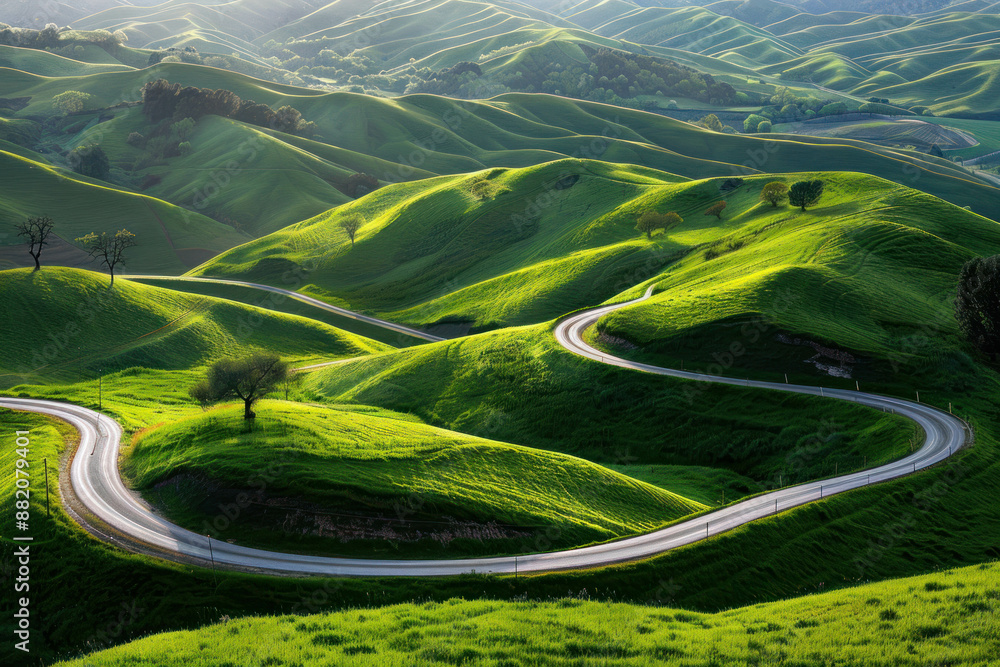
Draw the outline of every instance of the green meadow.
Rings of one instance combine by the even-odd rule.
[[[312,615],[227,619],[195,631],[165,633],[59,665],[108,667],[148,662],[164,665],[222,665],[236,658],[247,664],[305,664],[322,660],[327,664],[377,665],[450,664],[502,665],[519,664],[575,665],[592,663],[619,666],[646,665],[793,664],[815,666],[837,663],[874,665],[913,664],[989,665],[998,649],[998,565],[994,563],[797,598],[707,614],[661,606],[645,607],[589,600],[587,590],[557,601],[467,601],[459,599]]]
[[[220,507],[231,502],[227,489],[247,489],[258,471],[271,471],[265,490],[256,494],[243,519],[214,534],[239,543],[320,554],[391,558],[452,558],[467,554],[523,550],[550,530],[560,536],[552,547],[574,546],[651,530],[706,506],[578,458],[509,445],[426,426],[418,419],[375,410],[313,406],[269,400],[257,408],[258,418],[251,429],[243,421],[241,407],[226,406],[137,433],[122,466],[125,476],[150,499],[164,501],[169,514],[194,531],[211,524]]]

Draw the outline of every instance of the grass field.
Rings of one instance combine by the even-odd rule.
[[[30,217],[47,216],[54,221],[52,248],[60,253],[60,264],[97,267],[73,241],[91,232],[115,232],[124,228],[137,235],[137,246],[126,254],[126,262],[152,273],[179,273],[232,246],[244,242],[248,236],[199,214],[150,197],[115,188],[106,183],[78,175],[37,159],[0,149],[0,169],[4,174],[0,187],[0,212],[5,220],[0,225],[0,252],[5,260],[19,262],[21,266],[34,265],[24,247],[18,247],[22,240],[15,236],[15,225]],[[43,253],[41,261],[46,262],[48,253]]]
[[[516,328],[412,348],[310,373],[303,383],[304,399],[336,403],[345,401],[379,406],[415,414],[431,424],[507,442],[569,453],[606,464],[676,464],[725,468],[773,487],[861,467],[866,457],[869,462],[894,460],[908,451],[915,432],[897,417],[806,397],[666,380],[589,362],[567,352],[552,339],[549,325]],[[803,448],[811,453],[799,461]]]
[[[83,76],[108,72],[120,72],[129,71],[133,68],[123,65],[93,64],[38,50],[0,45],[0,68],[6,68],[19,70],[33,74],[49,77]]]
[[[227,619],[201,630],[153,636],[61,666],[113,666],[152,662],[163,665],[222,665],[235,658],[247,664],[306,664],[324,659],[329,664],[375,665],[452,664],[502,665],[525,664],[575,665],[592,663],[617,666],[648,665],[792,664],[817,667],[840,662],[848,664],[945,664],[970,667],[990,664],[1000,646],[997,614],[1000,566],[994,563],[715,613],[701,614],[665,607],[638,606],[590,601],[586,592],[554,602],[470,602],[459,599],[308,616],[286,616]]]
[[[8,353],[0,366],[2,386],[41,381],[65,382],[94,377],[99,368],[111,372],[139,366],[155,369],[186,369],[203,365],[219,358],[256,350],[271,350],[300,363],[326,361],[386,350],[390,347],[303,317],[281,314],[208,296],[196,296],[118,279],[111,291],[107,276],[79,270],[47,267],[38,272],[21,269],[0,272],[0,310],[3,314],[0,336]]]
[[[577,458],[508,445],[427,426],[415,418],[366,408],[308,406],[284,401],[267,401],[259,406],[252,430],[243,422],[242,406],[226,406],[138,433],[123,465],[124,475],[151,500],[167,507],[168,515],[195,531],[208,524],[242,492],[254,499],[226,529],[208,528],[218,538],[266,548],[332,555],[393,558],[450,558],[529,550],[539,536],[558,534],[553,547],[573,546],[648,531],[706,506]],[[256,480],[266,470],[266,482]]]
[[[607,336],[597,344],[671,367],[686,361],[689,370],[723,365],[725,375],[752,373],[780,381],[784,372],[796,379],[841,377],[844,387],[877,382],[881,390],[909,385],[932,392],[939,402],[966,387],[961,380],[948,381],[958,370],[972,365],[955,325],[952,301],[960,266],[972,256],[1000,252],[1000,228],[994,222],[893,184],[870,182],[848,175],[827,176],[823,201],[808,212],[754,203],[764,179],[754,181],[731,197],[725,236],[693,248],[700,239],[697,230],[677,230],[671,236],[694,250],[627,294],[638,296],[647,284],[657,284],[655,297],[644,303],[603,317],[593,333]]]
[[[680,345],[672,333],[719,321],[720,336],[733,337],[731,317],[767,313],[779,295],[790,290],[803,298],[809,289],[810,306],[770,318],[768,325],[819,342],[834,340],[857,353],[890,353],[924,324],[952,334],[955,330],[947,301],[960,265],[976,253],[1000,247],[997,223],[911,189],[869,177],[841,173],[748,178],[739,190],[721,193],[722,179],[679,182],[669,175],[593,162],[562,161],[530,169],[486,172],[493,196],[481,200],[468,194],[477,177],[448,177],[383,189],[355,203],[229,251],[195,270],[193,274],[247,279],[273,284],[290,269],[308,274],[304,291],[329,301],[416,325],[463,324],[475,331],[548,320],[581,307],[599,303],[631,288],[636,295],[654,278],[662,284],[660,295],[636,312],[655,314],[638,323],[623,310],[601,322],[608,333],[640,346],[674,349],[673,364],[688,354],[688,362],[708,363],[726,340],[706,347],[701,329],[689,333],[690,346]],[[826,180],[826,192],[820,204],[806,212],[759,203],[758,194],[765,183],[815,177]],[[678,211],[685,222],[649,241],[634,230],[634,220],[645,210]],[[338,223],[356,213],[366,222],[353,246]],[[716,200],[728,203],[721,222],[711,224],[703,213]],[[553,187],[565,173],[579,180],[562,191]],[[760,364],[773,363],[773,351],[762,356]],[[757,348],[773,345],[773,332]],[[839,335],[853,328],[854,337]]]
[[[332,313],[282,295],[263,291],[253,288],[236,285],[205,283],[179,278],[145,278],[132,281],[167,289],[201,295],[211,296],[279,312],[306,317],[354,334],[398,348],[424,344],[425,340],[411,336],[406,336],[353,318]]]
[[[31,431],[32,664],[193,665],[429,664],[702,665],[992,665],[999,650],[998,373],[960,338],[951,303],[962,262],[1000,251],[1000,192],[951,161],[1000,150],[996,121],[1000,20],[984,1],[906,17],[798,8],[769,0],[722,0],[706,6],[646,7],[624,0],[510,2],[322,0],[126,5],[73,21],[65,43],[94,28],[123,29],[131,46],[65,46],[50,52],[0,46],[0,269],[31,262],[12,226],[31,215],[51,215],[58,237],[42,256],[43,271],[0,270],[0,392],[98,406],[126,429],[123,473],[161,512],[196,531],[267,548],[359,557],[446,557],[550,550],[633,534],[762,491],[884,463],[910,453],[923,433],[898,417],[820,398],[686,382],[609,367],[571,355],[551,337],[554,317],[656,288],[651,300],[603,318],[588,339],[611,353],[687,370],[880,392],[936,405],[969,420],[975,442],[946,462],[912,475],[812,503],[645,561],[587,571],[420,580],[269,577],[174,564],[124,552],[83,532],[62,508],[59,471],[74,443],[74,432],[59,421],[0,409],[0,442]],[[879,97],[935,113],[920,120],[974,134],[978,145],[946,150],[945,160],[921,154],[939,134],[900,134],[899,149],[837,136],[716,134],[663,116],[542,94],[507,94],[473,103],[424,94],[378,97],[265,82],[283,74],[262,57],[293,36],[345,55],[356,49],[393,74],[478,61],[489,75],[515,72],[536,62],[582,65],[586,46],[670,57],[748,92],[790,91],[822,98]],[[142,84],[157,78],[233,92],[276,108],[291,104],[320,127],[314,141],[209,115],[191,133],[192,152],[129,172],[144,155],[126,137],[152,130],[137,106],[59,118],[52,99],[67,89],[90,93],[94,108],[138,101]],[[126,227],[139,235],[125,272],[214,275],[266,282],[458,339],[425,345],[245,288],[165,281],[131,282],[57,265],[93,268],[73,238]],[[347,362],[302,374],[258,406],[258,421],[248,429],[234,404],[202,410],[187,393],[211,361],[253,350],[278,351],[296,366],[335,359]],[[824,199],[807,211],[757,202],[765,182],[823,178]],[[111,157],[116,185],[73,174],[60,152],[99,142]],[[149,51],[169,45],[222,54],[244,73],[170,62],[146,68]],[[648,240],[633,227],[643,210],[679,211],[685,222]],[[356,201],[342,194],[347,177],[363,170],[387,186]],[[0,632],[11,636],[14,599],[0,595]],[[365,221],[354,244],[339,225],[353,213]],[[0,504],[14,504],[14,479],[0,477]],[[52,517],[44,512],[43,459],[52,493]],[[703,214],[717,200],[728,204],[720,221]],[[0,468],[12,469],[16,453],[3,447]],[[4,564],[16,561],[9,540],[0,544]],[[6,512],[0,532],[14,534],[13,512]],[[746,180],[732,191],[719,186],[737,174]]]

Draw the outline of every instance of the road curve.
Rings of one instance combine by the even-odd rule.
[[[133,274],[118,276],[123,279],[136,280],[155,280],[205,283],[246,287],[269,292],[294,299],[320,309],[406,335],[418,338],[430,342],[438,342],[446,339],[398,324],[358,313],[329,304],[319,299],[290,290],[257,283],[236,280],[181,276],[183,277]]]
[[[927,437],[919,450],[904,459],[872,469],[766,493],[647,534],[583,548],[510,557],[445,560],[378,560],[335,558],[280,553],[237,546],[215,540],[209,538],[181,528],[152,513],[124,486],[117,466],[122,429],[114,420],[83,407],[50,401],[0,397],[0,407],[36,412],[65,419],[80,431],[80,444],[70,468],[70,482],[81,503],[98,518],[134,539],[156,547],[169,558],[214,560],[215,565],[303,575],[356,576],[448,576],[472,572],[489,573],[540,572],[599,566],[651,557],[777,512],[866,485],[904,476],[942,461],[963,446],[971,436],[962,420],[930,406],[901,399],[851,391],[733,379],[662,368],[610,356],[588,345],[582,338],[583,332],[605,314],[650,298],[652,287],[641,298],[574,314],[561,321],[554,330],[557,340],[572,353],[623,368],[687,379],[814,395],[850,401],[906,416],[920,425]]]

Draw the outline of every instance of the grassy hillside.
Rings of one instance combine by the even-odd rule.
[[[960,266],[971,257],[1000,252],[1000,225],[902,186],[848,175],[825,175],[826,189],[820,204],[805,212],[756,202],[762,185],[772,179],[754,179],[729,199],[724,234],[709,242],[697,229],[678,229],[671,236],[690,248],[700,241],[702,245],[629,294],[638,295],[646,284],[657,284],[656,296],[643,304],[610,314],[597,325],[611,348],[672,364],[686,359],[689,368],[708,366],[735,339],[747,344],[729,373],[750,369],[780,378],[782,373],[836,375],[869,381],[891,378],[903,365],[948,375],[946,368],[968,364],[958,337],[951,304]],[[933,331],[933,349],[914,349],[912,339]],[[760,332],[751,337],[740,327],[759,319]],[[838,362],[837,352],[847,352],[854,361]],[[777,337],[778,332],[801,340],[796,344]],[[812,367],[803,363],[819,354]]]
[[[215,534],[242,544],[329,555],[407,558],[426,557],[453,558],[461,555],[527,551],[539,536],[559,534],[556,546],[571,546],[647,531],[706,506],[577,458],[513,446],[438,429],[382,411],[321,407],[269,400],[260,405],[252,432],[243,423],[242,406],[227,406],[139,433],[122,469],[150,500],[167,505],[167,514],[195,531],[215,519],[219,506],[231,502],[240,493],[249,493],[253,502],[232,525]],[[270,472],[265,490],[247,482],[262,471]]]
[[[536,322],[609,297],[621,290],[624,277],[648,263],[645,243],[638,242],[631,223],[604,230],[598,222],[615,218],[620,202],[657,190],[674,191],[666,185],[680,180],[665,173],[588,161],[563,161],[524,170],[497,170],[469,176],[445,177],[382,189],[354,203],[236,249],[195,270],[196,275],[244,276],[270,283],[291,266],[310,266],[307,290],[356,308],[374,310],[411,323],[467,322],[481,328]],[[344,218],[357,213],[366,221],[353,246],[339,224]],[[470,194],[471,185],[481,178],[493,194],[484,200]],[[542,203],[536,214],[530,207],[535,200]],[[558,183],[572,173],[559,190]]]
[[[3,314],[0,336],[8,353],[2,363],[0,381],[6,387],[26,381],[62,381],[91,377],[99,370],[123,369],[132,366],[165,369],[188,369],[225,356],[233,356],[252,350],[269,350],[301,362],[327,360],[386,350],[387,346],[302,317],[275,313],[211,297],[201,297],[117,279],[113,290],[108,290],[108,277],[80,270],[46,267],[38,273],[25,269],[0,271],[0,310]]]
[[[247,236],[204,216],[147,196],[115,188],[104,182],[91,179],[31,158],[0,150],[0,169],[5,174],[0,183],[0,214],[5,219],[0,228],[6,236],[1,242],[0,251],[5,259],[16,261],[23,265],[33,264],[20,240],[14,234],[15,225],[29,217],[48,216],[54,221],[54,246],[42,255],[42,262],[52,250],[60,253],[60,263],[78,266],[94,266],[84,252],[75,246],[74,240],[91,232],[114,232],[124,228],[136,234],[138,245],[126,255],[126,261],[151,273],[178,273],[230,247],[246,240]]]
[[[597,364],[575,357],[556,343],[548,326],[516,328],[412,348],[310,373],[303,382],[303,399],[333,403],[348,402],[375,405],[415,414],[431,424],[494,439],[574,454],[600,463],[693,465],[726,468],[771,487],[826,476],[837,470],[859,469],[864,462],[889,461],[911,450],[914,429],[896,416],[870,412],[849,404],[813,398],[669,380]],[[799,462],[796,451],[810,446],[810,455]]]
[[[362,665],[457,664],[473,660],[482,665],[571,664],[592,661],[615,666],[684,664],[697,665],[788,662],[811,667],[846,661],[850,664],[948,664],[962,667],[988,664],[997,650],[998,565],[994,563],[708,614],[666,608],[591,602],[587,593],[553,602],[469,602],[461,599],[314,615],[228,619],[200,630],[155,636],[59,665],[119,665],[137,661],[154,661],[163,665],[221,665],[236,656],[248,662],[294,663],[319,659]]]
[[[726,179],[683,181],[663,173],[590,161],[561,161],[522,170],[495,170],[471,176],[448,177],[385,188],[358,201],[227,252],[191,272],[196,275],[244,278],[273,284],[287,270],[305,266],[309,273],[306,291],[332,301],[417,325],[463,324],[476,330],[544,321],[609,298],[653,276],[686,256],[685,262],[702,261],[700,250],[739,242],[748,246],[734,261],[758,252],[760,229],[780,248],[800,222],[853,234],[869,225],[900,229],[913,226],[907,237],[922,236],[925,230],[955,219],[989,239],[997,224],[917,191],[863,175],[815,174],[828,182],[828,192],[820,206],[806,214],[760,204],[757,199],[764,184],[775,179],[790,183],[812,175],[751,177],[735,193],[720,190]],[[636,219],[645,211],[677,211],[685,220],[680,226],[649,241],[634,229]],[[351,215],[360,215],[365,222],[353,246],[339,224]],[[719,200],[729,205],[720,224],[710,224],[703,211]],[[830,241],[830,235],[810,227],[816,245]],[[477,180],[485,181],[486,198],[470,194]],[[974,237],[964,242],[967,256],[980,240]],[[719,282],[704,282],[704,289],[719,290]],[[762,265],[762,272],[780,272],[776,265]]]
[[[52,53],[31,49],[0,45],[0,67],[13,69],[48,77],[83,76],[108,72],[122,72],[132,70],[128,66],[117,64],[91,64]]]

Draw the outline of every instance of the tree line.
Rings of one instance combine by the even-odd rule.
[[[299,111],[287,105],[273,111],[270,106],[250,100],[242,100],[230,90],[190,87],[159,79],[148,83],[142,89],[143,112],[151,122],[158,123],[169,118],[176,122],[189,117],[195,121],[206,115],[216,115],[250,124],[304,137],[313,137],[317,130],[316,124],[305,120]]]

